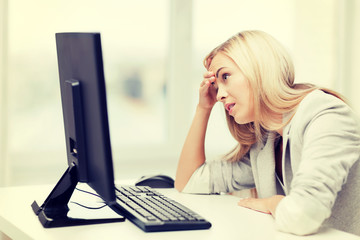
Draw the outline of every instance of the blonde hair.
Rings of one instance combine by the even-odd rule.
[[[248,152],[252,145],[259,141],[263,141],[266,135],[270,131],[275,131],[284,127],[291,119],[287,122],[281,124],[275,121],[270,117],[276,114],[283,114],[293,112],[306,95],[316,89],[319,89],[343,99],[339,94],[329,89],[321,88],[311,84],[294,84],[295,75],[293,63],[289,55],[283,46],[274,38],[265,32],[259,31],[244,31],[235,35],[217,47],[206,56],[204,60],[204,66],[208,69],[214,56],[220,52],[231,58],[237,65],[248,81],[253,95],[255,119],[254,122],[243,124],[237,124],[234,119],[225,111],[229,129],[232,135],[239,143],[233,151],[226,155],[226,159],[233,161],[239,160]]]

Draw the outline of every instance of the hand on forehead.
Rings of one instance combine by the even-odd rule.
[[[218,75],[221,69],[228,68],[235,68],[237,67],[234,62],[230,57],[225,54],[221,53],[217,53],[213,58],[208,60],[209,62],[208,67],[208,71],[210,71],[214,73],[216,78],[218,78]]]

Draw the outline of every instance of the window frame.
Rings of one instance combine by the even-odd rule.
[[[8,28],[7,30],[8,22],[8,0],[0,0],[0,63],[0,187],[8,185],[9,181],[9,175],[10,173],[9,168],[9,164],[7,152],[8,152],[7,143],[7,127],[8,123],[7,104],[8,106],[7,97],[7,46],[8,48],[7,36]]]

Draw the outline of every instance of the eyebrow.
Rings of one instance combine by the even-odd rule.
[[[216,73],[216,78],[218,78],[218,76],[219,72],[225,67],[222,67],[218,69]]]

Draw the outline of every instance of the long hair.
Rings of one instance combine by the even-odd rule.
[[[343,99],[339,94],[329,89],[321,88],[311,84],[294,84],[295,75],[294,66],[289,55],[283,46],[275,39],[267,33],[260,31],[244,31],[235,35],[217,47],[206,56],[204,60],[204,66],[208,69],[214,56],[221,52],[229,57],[234,61],[249,83],[250,88],[253,93],[255,119],[253,122],[245,124],[239,124],[235,122],[234,118],[225,111],[228,126],[232,135],[239,144],[225,158],[233,162],[239,160],[248,152],[252,145],[259,141],[264,141],[266,134],[270,131],[276,131],[288,124],[292,117],[286,122],[281,122],[275,121],[270,117],[279,114],[284,114],[293,112],[306,95],[316,89],[320,89],[337,97]]]

